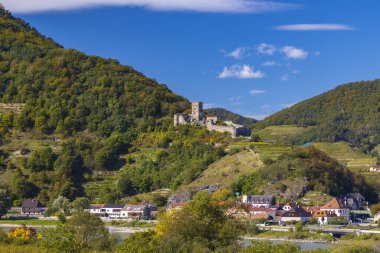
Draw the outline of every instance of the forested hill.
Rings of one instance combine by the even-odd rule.
[[[219,120],[220,119],[224,121],[231,121],[235,123],[247,126],[251,126],[258,121],[256,119],[244,117],[238,114],[234,113],[222,108],[211,108],[205,110],[206,113],[211,116],[217,116]]]
[[[129,128],[137,127],[141,129],[154,128],[159,118],[183,111],[189,107],[188,101],[182,97],[174,94],[164,85],[160,85],[153,80],[144,76],[130,67],[119,64],[116,60],[106,59],[94,56],[88,56],[73,49],[65,49],[50,39],[43,36],[21,19],[15,18],[0,6],[0,102],[8,104],[13,103],[21,103],[25,104],[23,111],[12,118],[10,124],[21,130],[36,129],[46,133],[58,133],[66,135],[70,135],[75,132],[86,130],[107,136],[116,131],[122,132]]]
[[[332,142],[343,140],[348,141],[357,146],[362,146],[365,150],[369,150],[375,145],[380,143],[380,79],[377,80],[357,82],[339,86],[336,88],[320,95],[299,103],[289,108],[275,114],[254,125],[258,128],[263,128],[267,126],[276,125],[316,126],[311,134],[311,139]]]

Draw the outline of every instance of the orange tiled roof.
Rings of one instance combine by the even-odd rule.
[[[332,217],[336,216],[335,213],[324,211],[315,211],[312,216],[312,217],[316,218],[317,217]]]
[[[327,203],[323,206],[322,205],[321,209],[338,209],[343,208],[342,204],[336,199],[338,198],[333,197],[335,198],[333,198]]]
[[[251,219],[265,219],[265,220],[269,218],[269,215],[264,213],[260,213],[258,214],[253,215],[252,214]]]

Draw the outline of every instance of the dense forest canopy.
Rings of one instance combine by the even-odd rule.
[[[257,128],[263,128],[268,126],[279,125],[316,126],[309,134],[309,140],[326,141],[330,142],[347,141],[357,146],[361,146],[364,150],[369,151],[375,146],[380,143],[380,79],[377,80],[353,83],[342,85],[330,91],[310,99],[304,101],[271,116],[259,122],[254,126]]]
[[[307,183],[308,190],[314,190],[334,196],[339,196],[351,192],[358,192],[374,203],[378,202],[378,197],[373,187],[371,187],[361,175],[353,173],[337,161],[331,158],[325,153],[313,147],[306,148],[295,148],[292,152],[282,155],[276,162],[270,162],[262,169],[249,175],[241,177],[239,181],[232,186],[236,192],[240,192],[244,194],[249,194],[261,192],[266,183],[270,184],[274,187],[280,186],[283,180],[304,179]]]
[[[22,103],[26,105],[20,114],[13,116],[6,127],[16,127],[21,130],[38,129],[45,133],[50,133],[54,132],[66,135],[71,135],[75,132],[86,130],[108,137],[113,131],[123,132],[130,128],[138,128],[144,130],[154,127],[158,118],[182,111],[189,107],[188,101],[182,97],[175,95],[164,85],[160,85],[130,67],[119,64],[116,60],[106,59],[94,56],[88,56],[75,50],[63,48],[53,41],[44,37],[22,20],[14,17],[5,10],[0,9],[0,100],[4,103]]]

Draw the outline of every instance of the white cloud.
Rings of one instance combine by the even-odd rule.
[[[276,46],[264,43],[263,43],[259,45],[258,45],[256,49],[259,54],[269,55],[273,55],[276,50]]]
[[[282,48],[281,51],[282,52],[285,54],[286,58],[291,59],[303,59],[307,58],[309,53],[306,51],[302,49],[294,47],[295,46],[286,46]]]
[[[277,62],[275,61],[266,61],[261,65],[265,67],[270,67],[278,65],[277,64]]]
[[[123,6],[140,7],[157,11],[188,11],[203,12],[226,13],[259,13],[286,10],[296,9],[300,7],[300,5],[278,2],[274,0],[214,0],[210,1],[200,0],[1,0],[2,4],[9,10],[16,13],[27,13],[53,11],[61,11],[79,9],[101,6]]]
[[[243,47],[239,47],[237,48],[233,51],[225,54],[227,55],[225,56],[230,57],[236,59],[241,59],[245,54],[247,50],[247,48]]]
[[[263,94],[267,91],[263,90],[254,89],[250,90],[250,94],[253,95],[258,95]]]
[[[283,81],[287,81],[289,79],[289,75],[287,74],[284,75],[279,78]]]
[[[264,73],[259,70],[255,71],[254,72],[254,68],[248,65],[234,65],[230,67],[224,67],[223,71],[217,76],[220,78],[233,78],[233,77],[241,79],[255,79],[262,78],[264,77]]]
[[[350,26],[342,24],[294,24],[292,25],[284,25],[275,27],[276,30],[295,31],[329,31],[348,30],[354,30],[354,28]]]

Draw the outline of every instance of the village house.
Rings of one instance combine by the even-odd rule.
[[[325,225],[325,224],[329,224],[330,221],[337,217],[335,213],[333,212],[317,210],[318,211],[314,211],[312,215],[312,218],[315,218],[317,220],[318,224]]]
[[[113,219],[143,219],[148,220],[156,218],[157,211],[157,207],[155,205],[147,204],[125,205],[103,204],[93,204],[88,208],[83,211],[89,212],[98,216],[103,217],[107,217]]]
[[[141,219],[148,220],[153,219],[156,217],[157,211],[157,207],[153,205],[147,204],[137,204],[135,205],[126,205],[121,209],[120,216],[121,219],[132,219],[137,220]]]
[[[349,194],[341,195],[339,199],[343,206],[352,210],[357,210],[368,209],[369,204],[368,200],[367,202],[364,197],[359,193],[347,193]]]
[[[25,199],[23,203],[22,204],[21,212],[22,214],[31,215],[42,215],[45,213],[46,209],[37,199]]]
[[[283,210],[286,212],[281,216],[281,222],[296,222],[300,221],[305,223],[306,222],[310,220],[311,216],[311,214],[305,211],[301,206],[296,203],[288,203],[283,206]]]
[[[268,207],[273,205],[274,203],[274,196],[272,195],[243,195],[242,198],[242,202],[250,204],[253,207]]]
[[[380,172],[380,166],[371,166],[369,169],[370,172]]]
[[[244,208],[240,207],[234,207],[230,208],[225,211],[225,215],[239,219],[245,219],[250,218],[250,214]]]
[[[105,204],[101,210],[102,213],[105,213],[105,216],[111,218],[119,218],[121,215],[121,210],[123,209],[124,205],[106,204]]]
[[[98,216],[103,216],[102,208],[104,207],[104,204],[92,204],[88,207],[90,208],[88,208],[83,211],[89,212]]]
[[[320,210],[320,207],[318,206],[302,206],[303,209],[307,212],[311,214],[313,214],[315,212]]]
[[[276,211],[277,211],[279,207],[277,206],[263,207],[254,207],[250,205],[248,205],[247,209],[251,216],[251,218],[259,217],[259,216],[264,214],[268,216],[266,219],[271,220],[275,220],[276,216]]]
[[[334,197],[327,203],[323,206],[322,206],[320,210],[322,211],[326,211],[335,213],[337,217],[343,217],[346,221],[350,221],[350,212],[349,208],[345,207],[344,206],[341,201]]]

